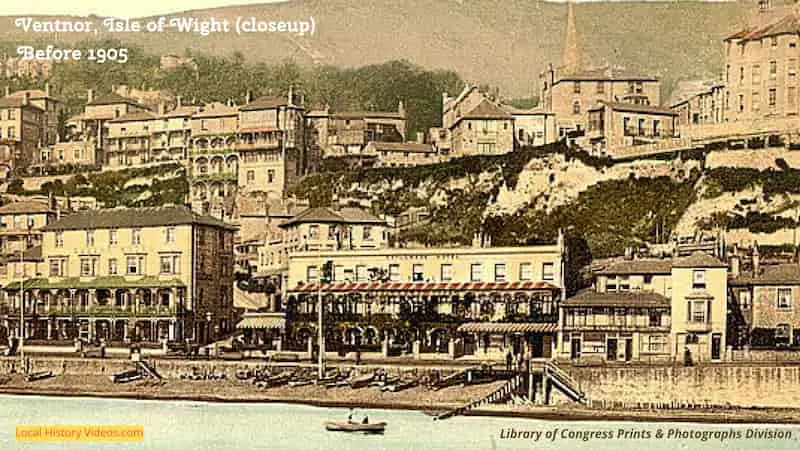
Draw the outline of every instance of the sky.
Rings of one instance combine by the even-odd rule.
[[[103,16],[130,17],[143,17],[191,10],[240,5],[278,2],[290,0],[130,0],[126,1],[92,0],[40,0],[28,1],[0,0],[0,15],[72,15],[85,16],[91,14]],[[595,1],[616,1],[614,0],[571,0],[576,2]],[[459,4],[469,0],[450,0]],[[567,0],[547,0],[545,1],[562,2]],[[699,0],[703,1],[728,1],[726,0]],[[654,1],[652,0],[638,0],[642,1]],[[352,0],[356,2],[364,0]]]
[[[284,0],[136,0],[120,1],[98,0],[46,0],[22,1],[0,0],[0,15],[71,15],[86,16],[92,14],[103,16],[130,17],[143,17],[192,10],[228,6],[279,2]]]

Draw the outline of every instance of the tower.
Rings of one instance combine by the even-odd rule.
[[[575,20],[573,5],[572,1],[568,2],[567,24],[564,48],[563,52],[562,67],[563,72],[567,74],[576,72],[580,70],[582,65],[582,59],[581,48]]]

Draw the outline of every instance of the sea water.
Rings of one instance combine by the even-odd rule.
[[[584,448],[618,450],[693,448],[759,449],[800,448],[800,426],[614,422],[610,421],[552,421],[487,417],[459,417],[438,421],[418,411],[354,409],[354,419],[360,421],[366,414],[371,422],[388,422],[383,435],[350,434],[324,431],[324,421],[346,421],[350,411],[346,409],[270,403],[221,403],[2,395],[0,399],[0,448],[32,449],[37,448],[94,449],[117,448],[172,449],[401,449],[477,449]],[[139,443],[95,443],[79,442],[51,443],[17,442],[15,435],[16,425],[135,425],[144,427],[144,441]]]

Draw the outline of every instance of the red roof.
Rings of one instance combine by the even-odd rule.
[[[530,290],[558,290],[558,287],[550,283],[542,281],[520,281],[516,282],[337,282],[322,285],[322,292],[385,291],[477,291],[507,291]],[[320,286],[316,283],[300,285],[290,291],[299,293],[310,292],[316,292]]]

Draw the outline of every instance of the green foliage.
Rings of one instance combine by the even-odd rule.
[[[563,229],[568,238],[585,238],[590,255],[598,257],[623,254],[625,247],[636,246],[645,241],[655,241],[655,230],[663,224],[665,232],[672,230],[685,210],[695,199],[693,180],[677,182],[667,177],[604,181],[592,186],[580,194],[576,200],[547,214],[537,209],[527,208],[514,215],[487,218],[486,229],[493,237],[493,243],[497,245],[514,245],[556,240],[558,229]]]
[[[745,216],[735,215],[728,223],[728,229],[737,229],[746,228],[750,231],[756,233],[771,233],[784,228],[795,228],[797,225],[796,221],[783,217],[776,217],[766,213],[756,212],[750,211]]]
[[[737,168],[723,167],[711,169],[706,176],[707,182],[712,186],[718,187],[722,192],[737,192],[762,185],[764,194],[800,193],[800,169],[790,168],[784,165],[780,170],[769,169],[763,170],[748,168]]]
[[[19,194],[24,192],[24,181],[20,178],[13,178],[8,184],[7,188],[7,192],[11,194]]]
[[[519,98],[513,99],[506,101],[507,104],[516,108],[523,109],[528,109],[535,108],[539,103],[539,97],[527,97],[525,98]]]

